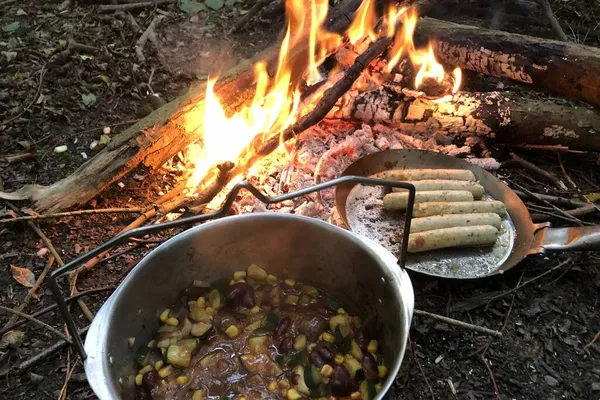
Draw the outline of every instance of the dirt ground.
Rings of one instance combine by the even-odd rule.
[[[191,82],[226,69],[261,50],[276,38],[283,26],[281,14],[255,20],[235,36],[226,32],[253,3],[236,0],[196,2],[189,0],[123,13],[101,13],[96,6],[101,1],[55,1],[47,2],[0,0],[0,190],[13,191],[25,184],[49,184],[63,178],[99,151],[112,136],[187,89]],[[409,348],[391,398],[400,399],[600,399],[600,341],[590,344],[600,327],[600,252],[534,255],[504,275],[473,281],[450,281],[412,274],[417,308],[501,331],[502,338],[491,337],[419,316],[414,317]],[[52,398],[85,399],[94,398],[79,360],[65,348],[25,369],[19,366],[57,341],[54,333],[29,323],[19,328],[25,335],[9,346],[6,337],[0,344],[0,399]],[[444,0],[433,16],[548,37],[553,34],[535,1]],[[23,303],[30,277],[24,269],[22,284],[13,279],[11,266],[28,269],[38,278],[50,256],[40,239],[26,224],[0,225],[0,305],[13,308]],[[73,217],[37,223],[66,262],[109,239],[136,217],[128,213]],[[600,192],[600,157],[596,154],[575,154],[517,150],[520,154],[563,180],[571,177],[580,195]],[[173,179],[164,169],[149,177],[149,172],[139,168],[93,200],[86,208],[148,206]],[[600,46],[600,6],[596,0],[553,0],[551,4],[567,34],[573,41]],[[136,249],[105,262],[78,279],[78,290],[114,286],[154,244],[142,244]],[[508,183],[516,181],[536,192],[562,196],[574,193],[533,179],[526,170],[511,168],[498,172]],[[159,19],[156,42],[148,41],[139,58],[135,49],[138,38],[155,17]],[[30,314],[55,303],[46,285],[23,311]],[[85,303],[96,312],[109,294],[109,290],[85,297]],[[39,318],[62,331],[63,322],[55,311]],[[581,217],[584,222],[600,224],[599,212]],[[12,162],[7,155],[31,152],[25,160]],[[85,317],[72,306],[79,327],[86,326]],[[12,212],[6,203],[0,200],[0,215],[7,216]],[[497,148],[498,158],[505,157],[509,149]],[[0,328],[10,316],[0,311]],[[28,203],[16,203],[19,208],[28,208]],[[553,219],[558,226],[565,222]]]

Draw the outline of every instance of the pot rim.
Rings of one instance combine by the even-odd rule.
[[[321,220],[299,215],[267,212],[229,216],[207,222],[193,227],[173,236],[144,256],[121,283],[101,307],[91,324],[85,340],[85,350],[88,356],[84,362],[84,367],[89,384],[98,398],[102,400],[114,400],[120,398],[120,391],[118,386],[109,378],[112,361],[112,356],[104,352],[107,340],[113,303],[130,282],[136,279],[136,275],[156,254],[165,251],[175,243],[189,236],[195,236],[217,224],[231,224],[243,220],[262,219],[266,218],[278,220],[296,220],[317,225],[335,234],[342,235],[369,253],[373,258],[386,267],[393,279],[388,283],[396,285],[398,290],[397,294],[403,318],[403,328],[407,339],[409,333],[414,307],[414,294],[412,284],[406,270],[397,265],[397,259],[384,247],[369,239]],[[375,400],[383,399],[391,387],[400,369],[406,349],[406,339],[401,345],[389,370],[388,375],[382,386],[382,390],[376,395]]]

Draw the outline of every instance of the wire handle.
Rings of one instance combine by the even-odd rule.
[[[268,197],[251,184],[245,181],[236,184],[228,195],[226,200],[221,208],[210,213],[159,224],[151,225],[130,230],[122,233],[94,249],[52,272],[49,277],[49,285],[59,309],[63,317],[76,348],[83,361],[87,358],[83,342],[57,282],[57,278],[73,270],[80,265],[111,248],[124,243],[130,238],[137,238],[152,234],[168,229],[190,225],[226,216],[240,191],[244,189],[248,191],[264,204],[272,204],[292,199],[306,195],[342,184],[350,183],[374,186],[387,186],[407,189],[409,193],[404,230],[402,237],[400,257],[398,263],[400,267],[404,268],[408,243],[408,234],[410,227],[415,196],[415,187],[411,184],[374,178],[369,178],[357,176],[344,176],[290,193],[274,197]]]

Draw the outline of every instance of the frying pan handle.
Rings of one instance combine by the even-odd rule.
[[[600,225],[594,226],[577,227],[561,228],[549,228],[545,229],[542,244],[542,251],[571,251],[594,250],[600,250]]]
[[[402,182],[356,176],[344,176],[290,193],[274,197],[269,197],[265,195],[255,187],[246,181],[236,184],[228,195],[222,207],[214,212],[159,224],[150,225],[124,232],[51,273],[48,279],[50,288],[78,352],[82,360],[86,360],[86,354],[81,336],[80,336],[57,281],[57,278],[73,270],[82,264],[116,246],[125,243],[131,238],[138,238],[173,228],[190,226],[194,224],[226,216],[240,191],[244,189],[248,191],[261,202],[265,204],[273,204],[303,196],[342,184],[351,183],[375,186],[383,186],[407,189],[409,193],[404,232],[410,232],[410,226],[416,190],[413,184]],[[402,269],[405,265],[408,242],[408,234],[402,234],[401,252],[398,263]]]

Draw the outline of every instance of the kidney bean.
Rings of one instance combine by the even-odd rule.
[[[152,370],[145,373],[142,378],[142,386],[146,389],[148,393],[152,394],[153,390],[160,384],[161,380],[161,379],[156,370]]]
[[[326,362],[320,354],[319,352],[315,351],[311,351],[309,355],[309,361],[318,368],[320,369],[322,366],[326,364]]]
[[[291,376],[290,383],[295,386],[298,385],[300,376],[297,374],[292,374]]]
[[[248,289],[245,293],[241,301],[241,305],[249,309],[254,307],[255,305],[255,299],[254,290],[251,285],[250,287],[248,284]]]
[[[273,335],[274,338],[279,338],[283,336],[285,334],[289,327],[291,323],[291,319],[289,317],[285,317],[280,320],[278,325]]]
[[[359,346],[362,350],[366,350],[368,346],[369,340],[366,333],[364,328],[360,327],[362,328],[355,329],[357,330],[354,333],[354,338],[357,342]]]
[[[347,370],[342,366],[336,366],[333,374],[331,378],[331,391],[333,396],[340,397],[350,396],[349,395],[356,390],[356,385],[355,381],[351,378]]]
[[[367,352],[366,352],[362,363],[363,369],[365,373],[366,378],[369,379],[377,379],[378,377],[378,369],[377,364],[372,354]]]
[[[294,339],[290,337],[285,337],[282,341],[279,346],[279,351],[282,353],[289,353],[293,351],[294,351]]]
[[[317,345],[315,349],[317,351],[318,351],[325,360],[330,361],[333,359],[338,352],[334,345],[330,343],[324,341],[320,341]]]
[[[298,324],[298,328],[299,332],[306,335],[309,341],[314,341],[326,328],[328,324],[326,319],[320,315],[315,313],[302,316]]]

